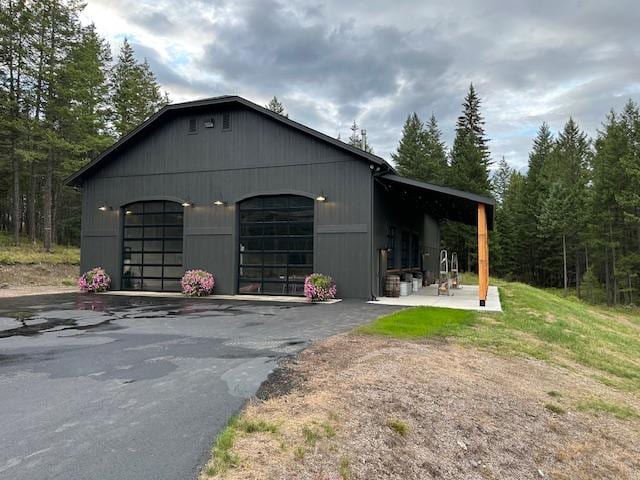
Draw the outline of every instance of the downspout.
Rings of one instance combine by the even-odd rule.
[[[371,179],[370,209],[370,258],[376,262],[372,266],[372,274],[377,263],[379,263],[379,257],[373,258],[373,253],[376,252],[374,242],[374,201],[375,179],[389,172],[391,169],[389,165],[385,163],[382,167],[370,164],[372,174]],[[371,300],[374,301],[377,299],[374,293],[374,288],[373,290],[374,283],[370,275],[370,292]]]

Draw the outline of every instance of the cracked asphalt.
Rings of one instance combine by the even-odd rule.
[[[0,475],[0,479],[20,480],[37,478],[58,479],[194,479],[208,457],[212,441],[227,421],[257,390],[282,357],[296,353],[314,341],[339,333],[395,310],[350,299],[331,305],[285,304],[176,298],[136,297],[78,294],[62,294],[0,299]]]

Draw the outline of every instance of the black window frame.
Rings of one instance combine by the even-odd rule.
[[[152,200],[132,203],[122,207],[121,277],[121,289],[136,291],[181,291],[179,282],[184,272],[184,209],[179,203],[165,200]],[[162,229],[162,235],[145,236],[145,229]],[[145,255],[160,255],[162,261],[146,263]],[[164,231],[169,228],[174,229],[181,228],[180,235],[165,236]],[[166,255],[180,255],[181,263],[165,261]],[[165,268],[180,269],[180,276],[165,275]],[[147,242],[161,242],[161,248],[147,250]],[[156,270],[160,267],[160,275],[145,275],[145,268]],[[145,279],[151,284],[160,281],[160,288],[145,288]],[[127,259],[131,260],[131,255],[140,255],[140,262],[125,263]],[[137,230],[142,231],[140,235],[127,236],[127,230]],[[126,275],[133,268],[140,269],[140,275]],[[133,243],[141,245],[139,248],[128,249]],[[156,206],[161,203],[163,208],[159,211]],[[153,218],[153,223],[148,223],[144,220]],[[170,221],[171,216],[181,221]],[[162,222],[156,222],[160,215]],[[130,222],[136,218],[139,222]],[[135,287],[135,283],[139,283],[139,288]],[[175,248],[179,241],[180,248]],[[165,282],[171,287],[165,287]],[[149,208],[154,204],[156,208]]]
[[[237,287],[238,293],[266,295],[304,295],[304,277],[314,272],[314,239],[315,203],[313,199],[304,196],[283,194],[251,197],[240,202],[238,206],[238,256]],[[283,273],[278,279],[270,278],[266,272],[274,272],[279,270]],[[286,262],[267,263],[267,259],[278,258],[286,258]],[[292,260],[296,256],[305,258],[311,262],[299,263]],[[254,243],[257,247],[249,249],[243,246],[250,242]],[[259,276],[249,276],[246,271],[260,272]],[[305,234],[291,233],[294,226]],[[280,233],[266,234],[267,228],[277,232],[280,227]],[[246,261],[247,257],[261,261]],[[255,233],[248,234],[252,227]],[[267,242],[271,243],[271,248],[267,248]]]

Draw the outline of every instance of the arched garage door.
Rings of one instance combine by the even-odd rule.
[[[239,275],[238,292],[246,294],[303,295],[304,278],[313,271],[313,242],[314,200],[305,197],[290,195],[252,197],[239,204]]]
[[[123,226],[123,245],[122,290],[180,291],[180,280],[184,272],[182,256],[183,248],[183,207],[178,203],[167,201],[149,201],[130,204],[123,208],[124,219]]]

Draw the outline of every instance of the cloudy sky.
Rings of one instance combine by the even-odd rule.
[[[86,23],[93,22],[115,51],[127,36],[141,59],[147,57],[162,86],[175,102],[225,94],[238,94],[263,105],[275,94],[285,105],[291,118],[328,134],[347,138],[354,118],[365,129],[376,154],[388,159],[397,146],[403,122],[413,110],[426,119],[434,112],[450,146],[456,118],[469,83],[473,82],[483,101],[483,108],[493,159],[504,157],[516,168],[525,168],[532,137],[543,120],[557,131],[571,114],[589,134],[593,136],[609,109],[620,109],[629,97],[640,102],[640,8],[636,0],[519,0],[450,0],[446,2],[419,0],[323,0],[89,0],[82,19]]]

